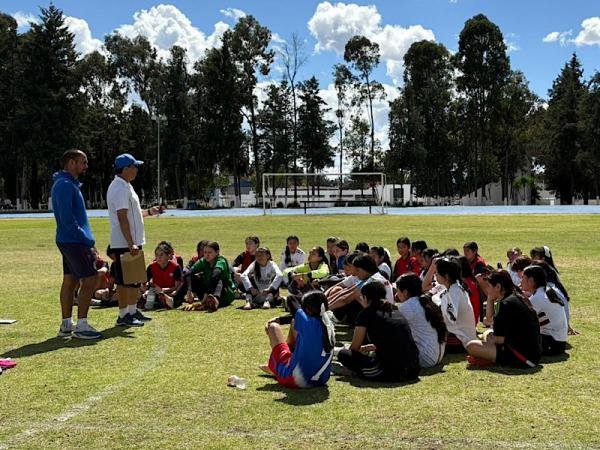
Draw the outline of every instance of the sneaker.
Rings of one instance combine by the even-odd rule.
[[[133,318],[143,322],[151,321],[152,319],[153,318],[143,315],[144,314],[140,311],[138,309],[134,315],[133,313]]]
[[[118,317],[116,324],[120,326],[138,327],[142,327],[145,323],[135,318],[130,314],[129,313],[122,317]]]
[[[72,333],[72,337],[74,338],[86,340],[90,340],[102,338],[102,334],[96,330],[88,324],[84,326],[76,326],[74,331]]]
[[[96,307],[102,306],[102,300],[94,298],[90,300],[92,301],[91,302],[90,305]]]
[[[270,303],[269,301],[265,301],[262,306],[262,309],[270,309],[271,307]]]
[[[476,357],[472,355],[468,355],[467,358],[467,362],[469,367],[488,367],[494,365],[494,362],[482,358]]]
[[[66,327],[63,327],[62,323],[57,334],[58,337],[71,337],[73,330],[73,324],[71,321],[70,326]]]
[[[246,310],[250,310],[252,309],[252,305],[250,301],[247,301],[244,306],[243,309]]]

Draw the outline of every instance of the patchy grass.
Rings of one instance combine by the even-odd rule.
[[[15,325],[0,325],[0,355],[17,359],[19,365],[0,376],[0,447],[41,448],[226,448],[239,447],[282,448],[497,448],[600,447],[600,415],[596,397],[600,380],[597,269],[600,265],[599,216],[533,216],[422,217],[334,216],[179,219],[162,217],[147,220],[148,254],[161,239],[170,239],[179,253],[189,258],[199,239],[217,239],[224,255],[231,259],[244,248],[244,236],[256,233],[278,258],[288,234],[300,235],[302,249],[324,243],[329,235],[341,235],[353,245],[358,241],[387,246],[394,253],[396,238],[405,235],[441,249],[452,246],[459,248],[467,240],[476,240],[489,263],[504,262],[507,247],[519,246],[525,250],[544,243],[552,248],[564,282],[572,296],[573,326],[583,334],[569,339],[572,347],[563,361],[545,359],[540,371],[467,370],[464,357],[446,356],[443,367],[425,371],[417,384],[382,385],[334,375],[327,388],[302,391],[285,390],[256,368],[266,360],[270,349],[262,327],[275,311],[240,311],[241,300],[214,314],[173,311],[152,313],[154,320],[141,329],[115,328],[116,309],[92,309],[89,320],[107,336],[98,342],[80,342],[55,338],[60,318],[58,297],[61,275],[60,256],[54,244],[53,220],[0,220],[0,272],[3,284],[0,301],[0,317],[19,319]],[[91,220],[101,250],[108,241],[108,220]],[[248,379],[247,391],[226,388],[227,377],[233,373]]]

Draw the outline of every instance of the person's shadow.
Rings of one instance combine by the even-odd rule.
[[[280,398],[275,399],[275,401],[297,406],[318,404],[326,401],[329,397],[329,390],[327,386],[318,387],[307,389],[295,389],[287,388],[279,384],[271,377],[266,375],[260,377],[273,381],[257,389],[257,391],[276,392],[280,392],[285,394],[285,396]]]
[[[103,339],[87,340],[71,338],[53,337],[41,342],[29,344],[23,346],[6,352],[0,355],[3,358],[23,358],[54,351],[65,348],[75,348],[87,346],[92,346],[104,340],[117,337],[128,338],[134,338],[134,335],[128,328],[120,326],[114,326],[102,331]]]

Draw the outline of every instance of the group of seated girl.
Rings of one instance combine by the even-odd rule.
[[[392,265],[388,249],[360,242],[352,252],[347,241],[334,237],[327,239],[327,250],[317,245],[306,253],[300,248],[298,236],[288,236],[279,264],[274,261],[269,247],[261,246],[258,236],[250,236],[245,240],[246,248],[230,265],[215,241],[199,241],[195,255],[186,266],[168,242],[163,241],[155,249],[155,257],[147,269],[148,283],[142,287],[142,302],[157,307],[215,311],[232,303],[236,295],[244,300],[244,311],[256,308],[267,309],[283,304],[289,314],[270,321],[266,327],[272,347],[271,359],[264,369],[275,376],[283,385],[300,387],[318,385],[327,382],[333,353],[337,353],[338,361],[359,376],[378,381],[399,381],[416,379],[420,369],[439,365],[446,353],[467,353],[469,362],[475,365],[497,364],[518,367],[534,367],[543,355],[556,355],[565,352],[569,325],[569,297],[562,283],[548,247],[535,248],[525,257],[517,247],[507,251],[507,270],[492,269],[479,254],[476,242],[467,242],[463,247],[463,255],[453,248],[442,252],[427,247],[424,241],[411,242],[406,236],[397,240],[398,260]],[[354,336],[348,348],[334,350],[333,323],[354,326]],[[281,324],[292,323],[287,339],[282,336]],[[488,329],[478,338],[476,326],[481,322]],[[280,295],[284,287],[289,292],[286,299]]]

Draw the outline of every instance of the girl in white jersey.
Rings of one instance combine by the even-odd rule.
[[[279,267],[282,273],[286,269],[291,267],[295,267],[304,264],[305,260],[305,252],[299,248],[299,239],[296,235],[291,235],[287,237],[285,250],[281,254],[281,261]]]
[[[564,353],[566,346],[568,328],[564,305],[563,301],[561,301],[555,290],[547,286],[547,279],[545,271],[542,267],[533,265],[524,269],[521,284],[522,290],[528,295],[531,303],[538,316],[542,341],[542,355],[558,355]]]
[[[283,276],[281,271],[277,265],[273,262],[270,250],[265,247],[259,247],[256,251],[256,258],[241,275],[241,280],[245,291],[246,303],[243,309],[248,310],[254,307],[262,307],[262,309],[268,309],[276,304],[280,302],[279,295],[279,288],[283,280]]]

